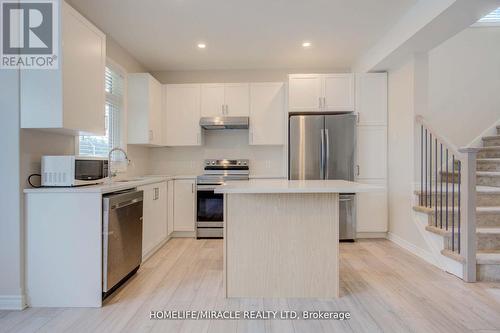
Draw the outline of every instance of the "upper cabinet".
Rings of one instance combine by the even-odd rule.
[[[289,112],[324,112],[347,111],[354,111],[355,107],[354,102],[355,97],[354,92],[354,78],[353,74],[293,74],[289,76]]]
[[[201,84],[201,117],[232,116],[249,116],[249,83],[232,83],[216,84]]]
[[[153,77],[147,73],[128,74],[128,144],[133,144],[157,146],[162,145],[163,141],[162,132],[162,85]]]
[[[368,74],[360,74],[356,75],[356,110],[359,117],[358,121],[360,125],[379,125],[383,126],[387,125],[387,73],[370,73]]]
[[[163,87],[164,108],[163,109],[163,126],[164,138],[163,145],[170,146],[196,146],[202,144],[201,133],[201,128],[199,124],[200,118],[200,107],[201,93],[199,84],[168,84]]]
[[[20,71],[21,79],[21,127],[45,129],[65,134],[78,135],[82,134],[105,135],[105,94],[104,83],[106,52],[106,39],[104,34],[75,10],[63,1],[60,1],[61,11],[60,38],[59,42],[60,48],[59,69],[41,70],[37,69],[29,70],[24,69]]]
[[[285,91],[283,82],[270,82],[266,83],[250,83],[250,117],[249,140],[249,145],[283,145],[285,140]]]

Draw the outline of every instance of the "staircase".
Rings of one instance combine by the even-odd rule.
[[[497,129],[497,135],[493,136],[483,137],[483,147],[477,152],[476,177],[476,245],[477,249],[476,256],[476,277],[478,281],[487,281],[500,282],[500,125]],[[414,206],[414,210],[428,215],[428,224],[425,229],[429,232],[439,235],[443,238],[443,246],[442,255],[462,263],[465,263],[464,256],[457,253],[458,242],[459,198],[459,162],[455,162],[448,172],[445,168],[438,171],[431,189],[414,192],[417,196],[417,205]],[[434,166],[437,170],[442,165],[438,161],[438,166]],[[460,232],[465,232],[462,224]],[[450,223],[455,226],[452,230]],[[449,187],[446,192],[446,183]],[[448,227],[445,225],[448,220]]]

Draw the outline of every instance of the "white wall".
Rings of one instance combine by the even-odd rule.
[[[467,145],[500,118],[500,27],[482,27],[480,28],[469,28],[453,37],[434,49],[429,54],[429,98],[428,109],[423,111],[423,115],[435,129],[457,146],[463,146]]]
[[[414,176],[414,142],[413,137],[414,129],[415,109],[419,102],[416,101],[416,94],[418,90],[415,86],[416,75],[415,70],[420,65],[413,59],[388,72],[388,165],[389,229],[391,237],[408,248],[429,252],[428,247],[418,230],[413,218],[412,204],[414,196],[413,192]]]

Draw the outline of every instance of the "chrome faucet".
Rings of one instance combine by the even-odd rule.
[[[111,156],[113,152],[118,151],[122,152],[124,155],[128,165],[129,164],[130,164],[131,161],[130,161],[126,152],[126,151],[121,148],[117,147],[115,147],[109,151],[108,158],[108,179],[110,183],[112,180],[113,175],[111,171]]]

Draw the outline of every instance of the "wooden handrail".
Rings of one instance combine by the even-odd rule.
[[[442,143],[447,147],[449,151],[455,155],[461,160],[465,157],[463,153],[461,153],[459,148],[455,145],[448,139],[445,137],[441,135],[426,121],[422,115],[417,115],[415,119],[417,123],[422,125],[430,131],[436,139]]]

